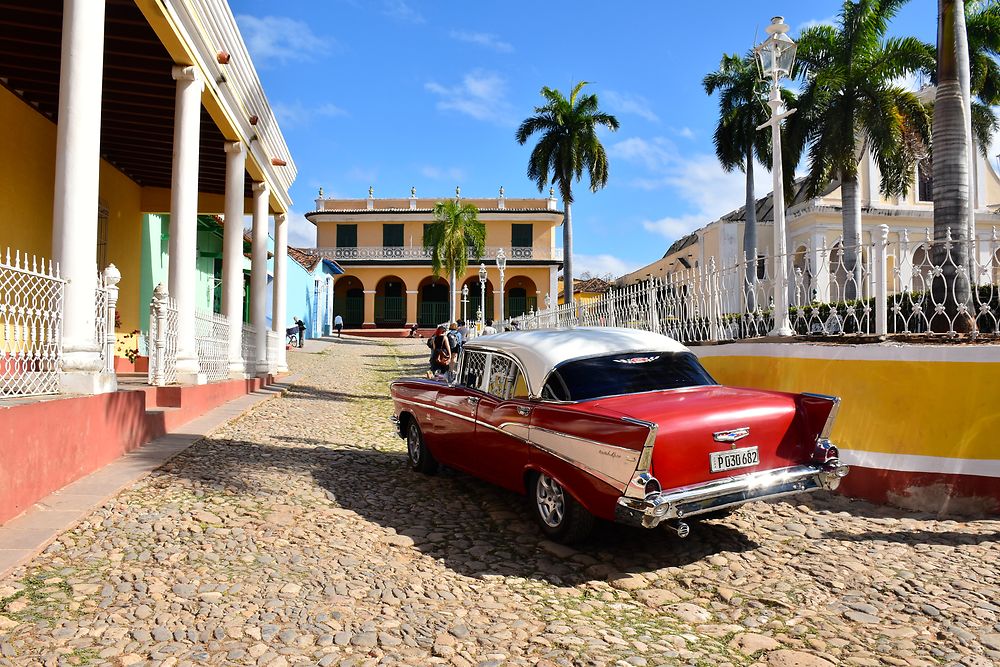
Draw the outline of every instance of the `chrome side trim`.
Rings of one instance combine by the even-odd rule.
[[[831,401],[833,405],[822,430],[817,439],[828,439],[832,430],[835,421],[839,413],[841,398],[834,396],[807,392],[803,392],[803,395],[815,398],[823,399]]]
[[[477,422],[475,418],[449,410],[440,407],[436,405],[414,401],[407,399],[395,398],[394,400],[404,404],[415,405],[423,407],[464,420],[476,424]]]
[[[621,482],[610,477],[598,470],[596,470],[578,461],[571,459],[562,453],[548,448],[537,443],[530,443],[555,457],[567,462],[577,467],[611,486],[617,490],[622,491],[625,485]]]
[[[529,430],[529,438],[532,444],[582,468],[597,474],[606,481],[613,480],[609,483],[619,491],[624,491],[630,479],[640,455],[637,450],[607,444],[547,429],[532,426]]]

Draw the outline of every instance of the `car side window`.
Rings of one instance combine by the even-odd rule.
[[[488,392],[493,395],[503,400],[508,400],[512,398],[522,398],[528,395],[527,386],[517,365],[510,358],[500,354],[493,354],[490,366],[490,372]]]
[[[485,372],[487,355],[483,352],[471,350],[464,350],[463,357],[461,384],[476,389],[482,389],[482,385]]]
[[[569,393],[558,371],[553,371],[543,387],[541,393],[542,400],[559,401],[569,401]]]

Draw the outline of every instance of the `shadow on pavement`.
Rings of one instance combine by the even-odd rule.
[[[974,534],[951,531],[940,531],[916,530],[904,528],[898,532],[872,531],[867,531],[857,534],[845,531],[829,531],[823,534],[824,538],[850,542],[873,542],[878,541],[905,544],[926,544],[950,546],[971,545],[993,542],[1000,542],[1000,533],[995,532],[979,534]]]

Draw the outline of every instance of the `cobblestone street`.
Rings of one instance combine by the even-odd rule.
[[[449,470],[429,478],[407,470],[404,443],[393,434],[387,382],[423,368],[423,342],[344,339],[320,353],[289,352],[297,383],[285,396],[267,401],[116,497],[0,584],[0,665],[110,664],[114,665],[289,664],[356,665],[766,665],[770,666],[1000,664],[1000,521],[949,521],[824,495],[745,507],[728,519],[696,524],[685,541],[669,533],[603,525],[593,541],[573,549],[542,540],[524,499]]]

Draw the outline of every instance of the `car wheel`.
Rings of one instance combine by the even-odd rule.
[[[421,430],[416,420],[411,418],[408,425],[406,438],[408,459],[411,469],[415,471],[427,474],[432,474],[436,472],[438,468],[438,464],[428,449],[424,441]]]
[[[586,538],[592,531],[594,524],[594,517],[553,478],[543,474],[536,474],[533,479],[532,490],[533,503],[535,514],[544,533],[553,540],[566,544],[578,542]]]

